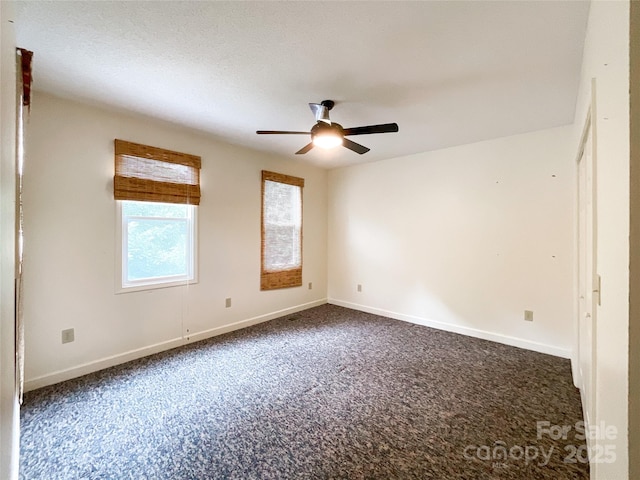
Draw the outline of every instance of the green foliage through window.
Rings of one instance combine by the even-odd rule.
[[[161,279],[172,280],[183,279],[187,280],[193,278],[192,254],[193,242],[192,211],[195,207],[190,205],[129,201],[122,201],[123,254],[127,256],[123,260],[123,283],[140,283],[146,280]]]

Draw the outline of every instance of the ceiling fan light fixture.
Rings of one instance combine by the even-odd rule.
[[[328,149],[334,148],[343,144],[343,138],[335,133],[324,133],[314,135],[312,142],[316,146],[321,148]]]

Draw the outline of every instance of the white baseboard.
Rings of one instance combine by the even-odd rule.
[[[236,330],[318,306],[328,303],[327,298],[322,299],[257,316],[230,324],[206,330],[184,338],[176,338],[111,356],[66,369],[61,370],[30,379],[25,381],[25,392],[75,378],[150,355]]]
[[[399,313],[377,308],[331,298],[329,298],[327,303],[348,308],[378,315],[451,332],[478,338],[512,346],[526,349],[567,359],[571,358],[571,351],[553,346],[523,339],[472,328],[432,320],[416,316]]]
[[[143,347],[90,362],[66,369],[60,370],[44,375],[30,379],[25,380],[24,388],[25,392],[78,377],[150,355],[181,346],[187,343],[181,338],[175,338],[170,340]]]
[[[283,309],[207,330],[193,334],[189,337],[173,339],[97,360],[73,367],[30,379],[25,381],[25,392],[71,379],[167,350],[250,326],[328,303],[339,306],[383,316],[429,327],[461,334],[564,358],[571,358],[571,351],[548,345],[486,331],[440,322],[419,317],[334,299],[325,298]]]
[[[226,333],[277,318],[294,313],[318,306],[328,303],[326,298],[314,301],[262,315],[251,318],[230,324],[210,329],[191,335],[186,343],[191,343],[222,334]]]

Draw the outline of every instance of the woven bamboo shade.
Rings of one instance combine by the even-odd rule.
[[[302,191],[304,184],[304,179],[274,172],[262,171],[262,211],[261,234],[261,290],[266,290],[302,286]]]
[[[201,157],[115,139],[115,161],[114,196],[116,200],[133,200],[200,205],[200,179]]]

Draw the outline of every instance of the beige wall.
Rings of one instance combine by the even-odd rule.
[[[572,299],[574,191],[575,186],[574,147],[571,141],[571,127],[567,126],[340,169],[332,170],[329,175],[329,302],[565,357],[571,355],[573,306]],[[534,322],[524,321],[524,310],[534,311]]]
[[[630,175],[631,179],[630,186],[630,287],[629,340],[629,478],[640,478],[640,2],[631,2],[630,43],[630,140]]]
[[[24,184],[25,234],[25,277],[26,370],[27,388],[33,388],[177,345],[267,319],[283,313],[326,302],[326,216],[327,172],[318,168],[235,147],[156,120],[119,114],[35,92],[32,106]],[[116,207],[112,190],[114,137],[117,138],[202,156],[202,199],[198,210],[199,248],[199,284],[115,295]],[[262,168],[305,178],[304,201],[303,287],[260,292],[260,204]],[[61,330],[75,328],[75,342],[62,345]],[[226,297],[232,297],[232,308],[225,308]],[[306,288],[313,281],[313,290]]]
[[[0,478],[12,480],[17,477],[19,413],[15,388],[14,305],[15,251],[15,173],[16,155],[15,148],[16,122],[16,61],[15,52],[16,44],[13,26],[13,5],[9,2],[0,2],[1,57],[0,62],[1,82],[2,86],[0,100],[0,128],[1,145],[0,156],[0,243],[1,247],[0,268],[0,414],[1,421],[0,436]]]

